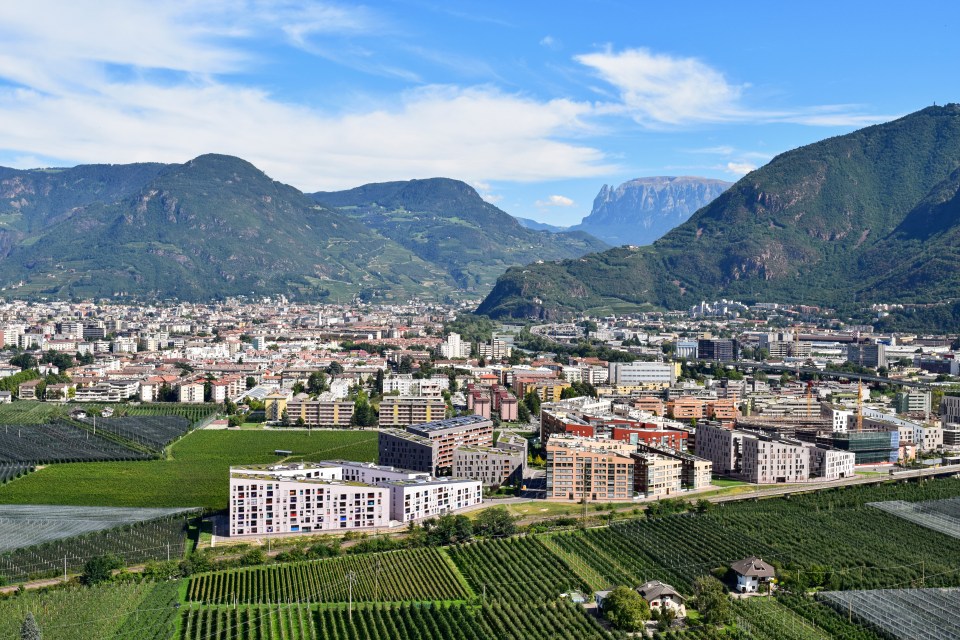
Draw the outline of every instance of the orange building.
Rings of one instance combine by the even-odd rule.
[[[634,400],[633,405],[634,408],[651,413],[657,416],[664,416],[665,414],[663,401],[659,398],[650,396],[645,396]]]
[[[667,409],[668,413],[673,419],[680,420],[702,419],[706,417],[706,402],[700,398],[690,397],[681,397],[667,402]]]

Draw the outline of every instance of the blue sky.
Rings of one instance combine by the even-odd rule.
[[[820,2],[497,2],[385,1],[365,4],[237,1],[162,2],[131,0],[0,3],[0,165],[19,168],[144,161],[182,162],[208,151],[247,158],[274,178],[307,191],[343,189],[369,182],[440,176],[462,179],[510,214],[570,225],[588,213],[599,186],[650,175],[696,175],[735,180],[780,152],[939,103],[960,100],[956,65],[960,51],[954,32],[960,10],[954,3]]]

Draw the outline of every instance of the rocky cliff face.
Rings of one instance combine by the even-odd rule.
[[[694,212],[713,201],[732,184],[725,181],[694,177],[648,177],[628,181],[615,188],[605,184],[595,199],[591,214],[572,229],[585,231],[613,245],[644,245],[651,244],[672,229],[686,221]]]

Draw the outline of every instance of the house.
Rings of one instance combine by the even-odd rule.
[[[18,388],[18,397],[22,400],[28,400],[26,399],[34,400],[39,399],[37,392],[37,387],[43,381],[39,379],[34,379],[21,383]]]
[[[594,592],[594,599],[598,610],[603,610],[603,604],[606,599],[610,594],[613,590],[605,590],[601,591]]]
[[[685,611],[684,598],[671,586],[655,580],[645,583],[636,589],[640,596],[644,598],[650,607],[651,611],[655,609],[665,610],[672,610],[678,618],[685,617]]]
[[[758,592],[762,584],[771,584],[775,577],[775,571],[773,567],[755,556],[751,556],[730,565],[731,569],[735,572],[737,579],[736,590],[740,593],[753,593]]]
[[[0,391],[0,404],[8,403],[12,402],[12,393],[9,391]]]

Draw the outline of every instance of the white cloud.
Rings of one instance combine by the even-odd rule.
[[[551,195],[545,200],[537,200],[535,203],[537,207],[569,207],[574,206],[575,202],[571,199],[565,196],[559,195]]]
[[[593,105],[568,99],[542,100],[485,86],[426,86],[395,95],[380,103],[368,100],[348,113],[333,113],[281,100],[261,88],[239,85],[228,73],[257,63],[240,50],[236,39],[271,36],[313,46],[316,34],[378,28],[370,13],[297,2],[261,2],[159,3],[106,0],[97,3],[48,5],[0,3],[0,77],[14,84],[0,88],[0,135],[5,163],[30,164],[151,161],[182,162],[206,152],[228,153],[248,159],[275,178],[305,189],[338,189],[372,181],[442,176],[471,180],[527,181],[601,175],[616,170],[601,151],[583,142]]]
[[[770,123],[777,122],[830,127],[863,126],[889,120],[897,116],[867,114],[860,105],[826,105],[778,110],[752,108],[746,103],[745,94],[750,85],[730,82],[721,71],[694,57],[679,57],[655,53],[643,48],[614,51],[608,46],[603,51],[575,56],[575,60],[590,68],[600,77],[619,91],[619,103],[607,106],[607,113],[625,113],[644,126],[652,128],[710,123],[739,122]]]
[[[560,49],[561,43],[557,39],[550,35],[546,35],[539,41],[539,45],[540,45],[546,48],[555,50]]]
[[[695,58],[677,58],[662,54],[655,54],[646,49],[629,49],[616,53],[609,48],[602,52],[575,56],[575,60],[593,69],[605,80],[619,89],[623,104],[637,121],[645,125],[673,125],[700,122],[713,122],[734,119],[738,110],[737,106],[743,87],[729,83],[723,74]]]
[[[726,171],[734,175],[741,176],[746,174],[756,169],[757,167],[751,163],[741,162],[728,162],[726,165]]]

